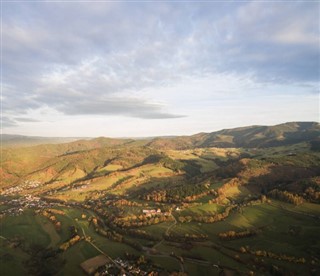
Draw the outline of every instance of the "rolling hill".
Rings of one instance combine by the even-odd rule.
[[[155,148],[162,149],[160,148],[173,149],[186,149],[202,147],[244,147],[255,148],[290,145],[301,142],[311,141],[320,137],[320,125],[315,122],[291,122],[272,126],[251,126],[232,129],[226,129],[210,133],[201,133],[190,136],[185,136],[170,138],[157,138],[151,141],[148,145]]]
[[[19,135],[7,134],[3,134],[1,135],[2,145],[4,147],[13,147],[32,146],[44,144],[56,144],[72,142],[83,138],[71,137],[49,137],[29,136]]]
[[[0,254],[0,271],[4,271],[6,275],[84,275],[94,271],[97,275],[122,275],[124,270],[133,275],[320,275],[320,246],[318,237],[320,212],[320,153],[317,146],[319,134],[319,123],[288,123],[274,126],[251,126],[189,136],[140,139],[123,139],[99,138],[88,140],[83,139],[66,143],[3,148],[1,153],[0,220],[1,225]],[[90,267],[90,272],[81,270],[84,263],[92,263],[101,254],[108,257],[108,266]]]
[[[320,132],[320,127],[318,123],[310,122],[297,122],[271,126],[253,126],[231,129],[227,129],[210,133],[201,133],[189,136],[157,138],[137,140],[131,139],[96,138],[89,140],[78,140],[67,143],[53,144],[45,144],[29,147],[7,147],[2,149],[1,166],[2,186],[12,185],[20,180],[41,179],[44,183],[57,181],[68,183],[87,177],[101,176],[104,167],[109,164],[118,165],[125,169],[146,161],[150,155],[164,154],[164,158],[170,158],[162,151],[173,150],[186,150],[217,147],[218,148],[265,148],[277,146],[286,146],[303,142],[318,141]],[[193,161],[184,161],[183,166],[196,167]],[[22,140],[28,140],[40,141],[33,137],[26,138],[22,136]],[[201,163],[209,161],[209,168],[211,160],[202,159]],[[4,140],[9,139],[11,136],[4,136]],[[41,141],[52,141],[48,138]],[[19,142],[21,137],[17,137]]]

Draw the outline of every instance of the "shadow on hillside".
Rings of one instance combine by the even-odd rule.
[[[246,186],[252,193],[261,194],[259,193],[265,194],[274,189],[284,189],[290,192],[298,193],[303,192],[303,186],[298,184],[301,181],[313,177],[320,175],[320,167],[312,167],[306,168],[302,167],[279,165],[275,165],[269,168],[269,172],[267,174],[249,178],[248,183]]]
[[[186,179],[184,175],[174,175],[176,176],[160,177],[153,177],[151,178],[147,181],[138,185],[133,186],[125,191],[133,198],[141,196],[154,191],[167,190],[173,189],[177,188],[182,185],[191,185],[191,183]]]

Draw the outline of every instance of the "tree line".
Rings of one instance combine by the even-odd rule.
[[[190,184],[188,185],[182,185],[171,189],[163,190],[156,190],[146,194],[142,196],[142,199],[149,201],[162,202],[171,202],[175,203],[185,201],[190,202],[209,194],[217,195],[214,189],[209,189],[207,185],[203,184]]]
[[[117,216],[112,222],[116,225],[121,228],[133,228],[137,227],[146,226],[157,224],[168,221],[172,221],[174,219],[168,214],[153,214],[152,216],[144,215],[134,216],[136,215],[123,217],[119,218]]]
[[[257,235],[257,231],[255,230],[246,230],[242,231],[238,231],[240,232],[232,231],[222,232],[218,234],[219,239],[224,240],[231,240],[244,238],[253,236]]]
[[[271,197],[277,199],[281,201],[287,202],[295,205],[299,205],[303,203],[304,201],[303,197],[300,196],[296,194],[293,194],[287,191],[283,191],[276,189],[275,189],[271,191],[267,194]]]
[[[41,214],[49,219],[53,224],[56,230],[59,232],[61,231],[61,222],[59,221],[58,220],[54,214],[60,214],[65,212],[53,209],[42,210]],[[40,210],[39,210],[35,212],[38,212],[39,214]]]

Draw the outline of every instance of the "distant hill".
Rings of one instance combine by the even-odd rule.
[[[267,147],[291,145],[296,143],[305,142],[310,142],[320,138],[320,127],[319,123],[313,122],[291,122],[272,126],[252,126],[230,129],[226,129],[210,133],[201,133],[190,136],[182,136],[171,138],[154,138],[148,145],[151,147],[158,149],[184,149],[210,147],[223,147],[221,148],[233,147],[262,148]]]
[[[148,146],[157,149],[175,149],[177,150],[210,147],[215,147],[228,148],[232,147],[259,148],[290,145],[302,142],[308,142],[320,140],[320,125],[316,122],[289,122],[273,126],[251,126],[229,129],[225,129],[209,133],[200,133],[189,136],[174,136],[135,138],[109,138],[101,137],[97,138],[57,137],[45,137],[29,136],[2,134],[2,146],[7,147],[36,146],[34,145],[53,144],[70,143],[72,150],[79,150],[97,148],[104,146],[110,146],[130,143]]]
[[[9,183],[13,183],[21,177],[30,174],[34,174],[43,171],[50,169],[51,178],[59,175],[63,172],[76,170],[80,165],[81,171],[90,172],[95,167],[99,165],[105,161],[104,156],[109,156],[110,154],[105,154],[111,149],[125,145],[125,149],[130,148],[131,143],[134,146],[140,143],[130,139],[114,139],[101,137],[89,140],[78,140],[67,143],[55,143],[49,138],[42,140],[45,144],[30,146],[26,146],[26,144],[22,143],[20,147],[16,144],[12,143],[10,146],[4,147],[1,151],[1,160],[0,176],[2,180],[2,184]],[[61,141],[66,142],[62,138]],[[81,166],[82,163],[86,165]],[[39,142],[41,140],[35,140]]]
[[[29,136],[18,135],[6,134],[2,134],[1,136],[2,142],[2,146],[6,146],[4,147],[11,146],[9,147],[15,146],[13,147],[20,146],[31,146],[45,144],[55,144],[72,142],[81,139],[85,139],[87,138],[71,137],[49,137]]]

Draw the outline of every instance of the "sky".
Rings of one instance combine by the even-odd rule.
[[[3,0],[1,7],[1,133],[57,137],[138,137],[168,135],[186,135],[248,125],[272,125],[292,121],[319,121],[320,38],[320,3],[316,1],[121,1],[9,1]]]

